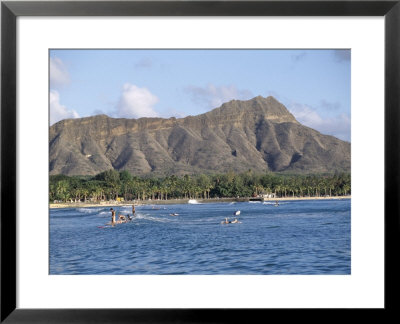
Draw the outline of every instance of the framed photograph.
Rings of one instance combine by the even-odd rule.
[[[375,309],[380,317],[396,310],[394,293],[399,283],[393,263],[399,247],[398,169],[399,161],[399,110],[400,5],[398,1],[70,1],[3,1],[1,7],[1,159],[1,322],[50,322],[59,323],[114,322],[237,322],[238,315],[255,317],[273,310]]]

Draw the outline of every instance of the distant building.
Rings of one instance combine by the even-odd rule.
[[[275,198],[276,197],[275,193],[267,193],[269,194],[264,194],[263,197],[265,199]]]

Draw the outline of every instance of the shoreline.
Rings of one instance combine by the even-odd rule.
[[[183,204],[188,204],[190,200],[195,201],[198,203],[205,203],[228,202],[247,202],[251,201],[256,202],[268,202],[283,201],[306,200],[320,200],[351,199],[350,195],[346,196],[318,197],[287,197],[258,199],[256,198],[221,198],[199,199],[180,199],[158,200],[138,200],[122,202],[114,201],[104,201],[95,203],[93,202],[83,202],[61,203],[49,203],[49,209],[72,208],[101,207],[110,207],[117,206],[121,207],[126,206],[131,206],[133,203],[135,206],[150,205],[160,205]],[[193,203],[194,205],[197,203]]]

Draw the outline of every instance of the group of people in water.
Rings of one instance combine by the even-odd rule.
[[[121,214],[118,215],[118,220],[116,220],[116,211],[112,208],[110,208],[111,214],[111,221],[110,225],[115,227],[115,224],[119,224],[128,222],[132,220],[136,213],[134,204],[133,206],[132,204],[132,218],[128,213],[126,216]],[[228,220],[227,216],[224,221],[221,222],[221,224],[227,224],[242,223],[236,218],[232,221]],[[236,211],[235,210],[234,215],[240,215],[240,211]],[[177,216],[179,214],[174,213],[169,215],[173,216]],[[275,205],[275,206],[279,206],[279,202],[277,201],[276,200]]]
[[[118,220],[116,220],[116,211],[112,208],[110,208],[111,214],[111,221],[110,225],[113,226],[115,226],[115,224],[119,224],[128,222],[132,220],[135,215],[135,207],[136,206],[132,205],[132,218],[128,213],[126,216],[121,214],[118,215]]]
[[[115,227],[115,224],[119,224],[128,222],[132,220],[136,213],[134,204],[133,206],[132,204],[132,215],[131,217],[128,213],[126,216],[121,214],[118,215],[118,219],[116,219],[116,211],[112,208],[110,208],[111,214],[111,221],[110,225]],[[224,221],[221,222],[221,224],[229,224],[242,223],[236,218],[232,221],[228,220],[227,216]],[[236,211],[235,213],[234,211],[234,215],[240,215],[240,211]],[[276,200],[275,205],[275,206],[279,206],[278,200],[277,202]],[[173,213],[175,214],[169,214],[172,216],[177,216],[178,214]]]

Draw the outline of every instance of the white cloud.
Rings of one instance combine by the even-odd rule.
[[[249,99],[253,96],[250,90],[241,90],[237,89],[234,85],[224,86],[216,86],[212,84],[208,84],[207,86],[203,87],[190,86],[185,89],[187,93],[191,95],[193,101],[199,104],[205,105],[209,108],[215,108],[220,106],[224,103],[234,99],[239,100],[245,100]]]
[[[50,125],[51,125],[61,120],[71,118],[79,118],[79,117],[78,113],[74,110],[69,110],[64,106],[60,103],[60,96],[57,90],[50,90]]]
[[[339,114],[333,117],[329,117],[325,118],[321,117],[317,112],[308,106],[296,103],[291,104],[287,107],[295,117],[300,123],[316,130],[324,134],[332,135],[338,138],[346,141],[350,141],[351,133],[351,121],[350,116],[344,113]]]
[[[333,110],[337,110],[341,108],[341,104],[338,102],[330,102],[325,100],[321,100],[320,104],[321,108],[327,110],[331,111]]]
[[[124,84],[120,98],[116,108],[116,113],[117,117],[131,118],[152,117],[157,117],[158,113],[152,108],[159,100],[156,96],[151,93],[148,89],[144,88],[140,88],[135,85],[129,83]]]
[[[62,60],[56,57],[51,57],[50,60],[50,87],[52,88],[65,85],[69,83],[70,81],[69,74],[67,69],[65,65],[62,61]]]

